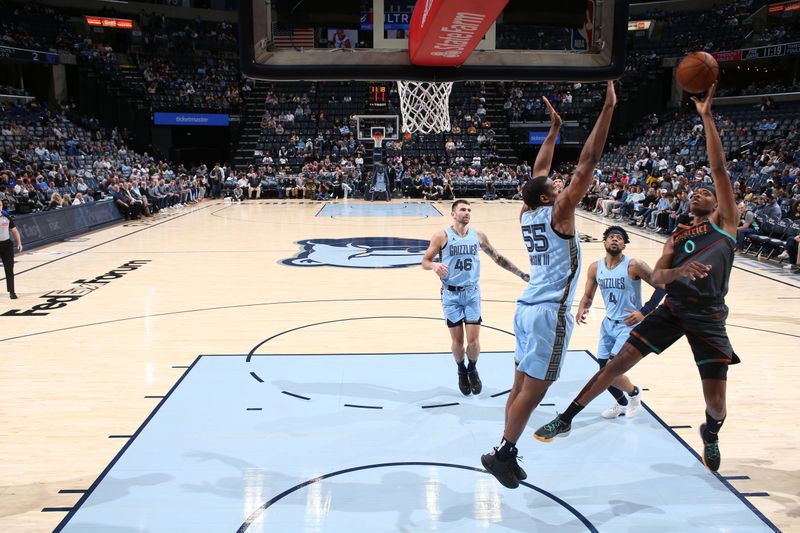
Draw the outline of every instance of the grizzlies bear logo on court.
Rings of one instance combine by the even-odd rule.
[[[350,268],[396,268],[416,266],[420,265],[425,251],[429,244],[428,240],[404,238],[378,237],[353,237],[351,238],[329,239],[322,238],[297,241],[302,247],[302,251],[295,257],[281,261],[283,265],[312,267],[321,266],[332,266]]]

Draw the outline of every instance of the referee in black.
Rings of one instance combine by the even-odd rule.
[[[5,273],[7,289],[11,299],[17,299],[14,286],[14,273],[13,269],[14,263],[14,249],[10,236],[12,233],[17,244],[17,251],[21,252],[23,248],[20,235],[13,220],[6,210],[0,212],[0,259],[2,261]]]

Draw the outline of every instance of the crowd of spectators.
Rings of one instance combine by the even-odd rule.
[[[68,17],[54,7],[32,2],[21,3],[13,2],[0,2],[0,10],[3,14],[0,24],[0,44],[23,48],[46,51],[73,50],[76,44],[82,42],[82,37],[68,22]]]
[[[288,168],[270,163],[260,166],[251,166],[245,171],[226,170],[221,173],[225,176],[218,182],[212,170],[212,196],[229,196],[238,202],[250,199],[267,198],[320,200],[368,197],[374,185],[374,173],[357,164],[356,158],[344,157],[335,161],[326,158],[304,164],[300,172],[291,172]],[[388,159],[383,166],[389,197],[434,200],[446,200],[458,197],[482,197],[486,199],[509,198],[517,194],[520,186],[530,174],[530,167],[524,163],[513,168],[499,163],[459,168],[452,167],[443,162],[426,158],[406,159],[400,155]]]
[[[194,107],[209,106],[219,109],[237,108],[242,102],[238,80],[240,76],[237,66],[234,62],[209,58],[182,64],[178,63],[172,58],[168,60],[161,57],[142,57],[138,58],[137,64],[146,84],[146,94],[151,97],[158,95],[164,97],[168,107]]]
[[[682,125],[671,144],[657,148],[643,143],[658,125],[658,117],[647,117],[644,127],[645,134],[627,145],[612,150],[599,165],[594,182],[583,201],[583,208],[608,218],[623,220],[651,231],[666,234],[672,233],[678,225],[690,223],[689,202],[694,189],[701,183],[712,183],[712,178],[705,157],[691,161],[681,154],[686,142],[695,142],[705,155],[705,135],[694,120],[679,114],[671,120]],[[800,223],[800,131],[792,115],[782,118],[792,124],[776,138],[768,138],[746,150],[729,153],[728,170],[742,217],[737,243],[737,250],[768,251],[767,258],[789,259],[788,268],[796,264],[796,229]],[[720,132],[741,129],[723,108],[719,108],[714,116]],[[758,131],[775,131],[779,121],[773,117],[765,117],[754,126]],[[760,231],[765,240],[759,244],[749,236]],[[770,222],[759,229],[753,219]],[[615,155],[625,154],[621,165]]]
[[[139,154],[128,148],[124,132],[102,128],[96,119],[77,116],[69,105],[51,109],[32,101],[26,103],[0,103],[0,196],[4,208],[14,215],[67,207],[95,201],[115,200],[127,217],[134,218],[140,214],[153,214],[163,208],[170,208],[202,199],[200,188],[204,168],[188,169],[157,160],[145,153]],[[143,208],[119,203],[120,189],[127,194],[144,196]],[[148,202],[147,192],[140,192],[152,187],[154,179],[160,187]]]
[[[546,107],[540,96],[545,95],[559,114],[566,120],[581,118],[586,111],[602,101],[604,93],[601,84],[565,83],[526,83],[512,82],[498,84],[498,93],[504,100],[503,108],[509,121],[513,122],[534,120],[547,121]]]
[[[263,98],[263,110],[258,123],[259,137],[254,147],[253,163],[262,165],[269,164],[288,172],[297,172],[308,162],[328,159],[332,161],[351,160],[358,169],[369,163],[372,148],[357,138],[359,115],[370,114],[366,107],[367,84],[355,83],[342,85],[319,83],[299,83],[287,86],[275,85],[257,87],[259,98]],[[399,156],[409,160],[421,158],[435,160],[437,164],[459,167],[469,167],[481,162],[486,164],[498,162],[497,147],[497,132],[487,110],[486,84],[472,83],[455,88],[450,99],[451,129],[447,134],[432,135],[400,134],[391,122],[386,123],[384,150],[389,157]],[[399,98],[393,86],[387,94],[387,114],[399,113]]]
[[[776,94],[792,92],[800,92],[797,86],[787,82],[775,81],[768,79],[760,79],[755,81],[744,87],[720,87],[716,92],[717,97],[737,96],[758,95]],[[773,98],[764,96],[762,100],[762,104],[765,108],[769,108],[773,107],[775,103]]]

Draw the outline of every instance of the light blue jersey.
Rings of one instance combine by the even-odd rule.
[[[577,234],[571,237],[559,235],[552,227],[552,206],[547,206],[524,212],[521,219],[523,237],[529,255],[530,265],[530,281],[522,296],[518,299],[518,303],[532,305],[543,303],[551,303],[563,305],[569,310],[573,301],[577,285],[577,277],[580,270],[581,256],[579,238]]]
[[[617,321],[624,321],[629,312],[625,309],[633,309],[638,310],[642,307],[641,280],[633,280],[628,273],[630,258],[626,256],[614,269],[608,269],[604,259],[598,260],[597,265],[596,280],[605,304],[606,318]]]
[[[441,261],[448,269],[448,276],[442,281],[444,286],[464,287],[478,285],[480,276],[480,243],[476,231],[470,228],[464,238],[457,234],[451,226],[445,229],[447,241],[441,252]]]
[[[581,260],[580,243],[577,233],[573,236],[560,235],[552,227],[552,205],[522,213],[521,222],[523,238],[530,257],[530,281],[523,294],[519,299],[514,321],[514,330],[516,338],[515,358],[518,363],[517,370],[540,380],[554,381],[558,378],[574,324],[571,308],[576,289]]]

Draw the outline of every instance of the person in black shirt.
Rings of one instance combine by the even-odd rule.
[[[341,176],[338,171],[334,178],[332,186],[333,186],[333,199],[340,199],[344,197],[344,191]]]
[[[411,193],[413,185],[413,180],[409,172],[406,172],[401,179],[401,183],[402,195],[403,198],[411,198]]]
[[[3,264],[5,273],[7,289],[11,299],[17,299],[14,284],[14,273],[13,269],[14,263],[14,248],[10,238],[12,233],[17,244],[17,251],[21,252],[23,248],[19,232],[12,218],[6,210],[0,211],[0,258]]]
[[[534,436],[542,442],[551,442],[556,435],[570,431],[572,419],[591,401],[605,391],[617,377],[625,373],[652,351],[659,354],[685,335],[690,346],[701,378],[706,407],[705,422],[699,427],[703,445],[703,463],[713,472],[719,469],[721,458],[717,436],[726,417],[726,379],[729,365],[740,362],[729,341],[726,329],[727,308],[724,299],[728,291],[729,279],[734,257],[735,237],[739,216],[720,138],[711,111],[711,103],[717,84],[710,89],[705,99],[692,98],[704,124],[708,156],[714,184],[700,183],[690,201],[693,225],[679,229],[665,243],[662,256],[656,264],[651,279],[652,283],[666,285],[667,300],[632,330],[630,337],[618,354],[608,365],[593,376],[566,411],[537,430]]]
[[[115,184],[112,189],[114,200],[120,212],[126,220],[137,220],[142,211],[141,210],[141,204],[134,202],[126,190],[122,189],[119,184]]]

